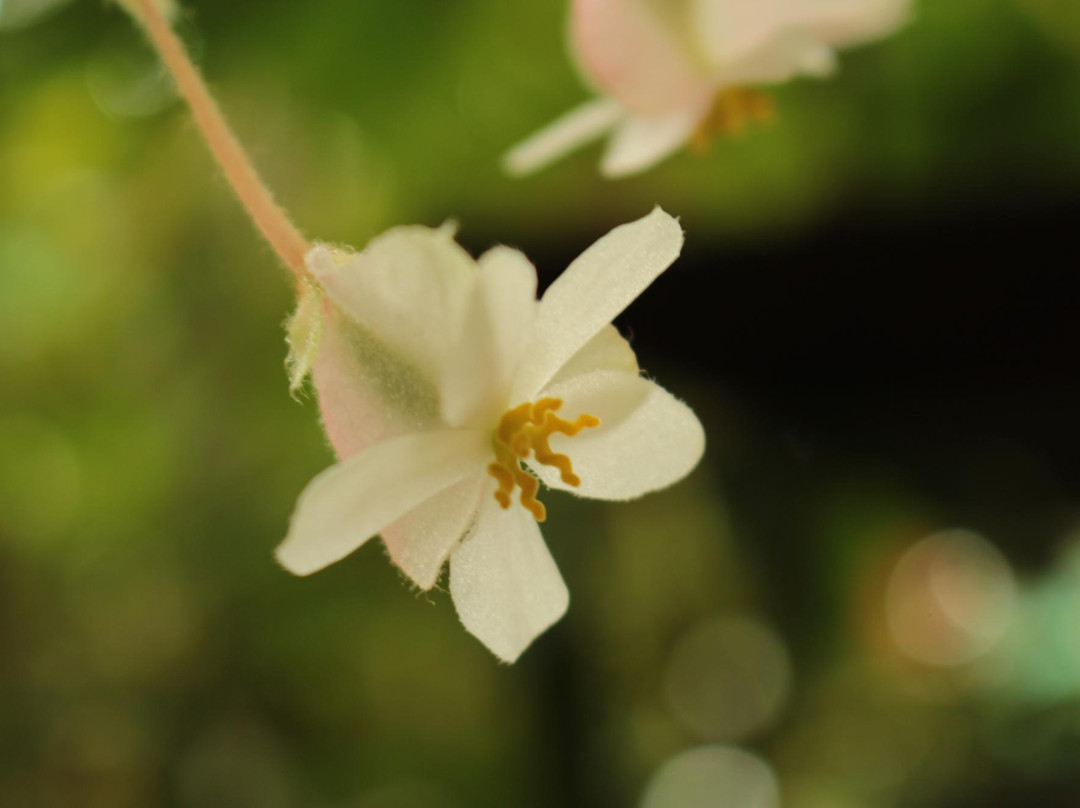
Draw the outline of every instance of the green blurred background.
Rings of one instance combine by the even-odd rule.
[[[425,0],[187,1],[180,27],[244,142],[295,219],[312,237],[357,245],[394,223],[456,220],[471,251],[509,242],[533,257],[546,283],[595,237],[661,203],[688,231],[685,257],[623,319],[646,368],[695,408],[707,426],[711,448],[701,468],[679,487],[620,507],[550,496],[546,535],[573,594],[570,613],[513,667],[501,666],[459,626],[446,591],[413,593],[373,544],[312,579],[292,579],[271,560],[298,491],[331,460],[312,401],[287,396],[282,325],[292,303],[288,282],[217,174],[151,53],[122,13],[97,1],[0,0],[0,806],[379,806],[645,806],[649,808],[982,808],[1080,805],[1080,411],[1077,227],[1080,217],[1080,18],[1070,0],[923,0],[915,22],[895,39],[845,55],[838,78],[778,88],[775,123],[702,156],[683,154],[642,177],[613,184],[597,177],[595,147],[523,182],[499,174],[499,154],[587,94],[565,53],[565,3]]]

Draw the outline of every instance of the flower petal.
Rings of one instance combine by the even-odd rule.
[[[893,33],[909,21],[913,5],[911,0],[834,0],[826,5],[828,13],[821,14],[810,27],[827,44],[839,47],[850,47],[879,39]]]
[[[786,28],[740,59],[726,64],[716,73],[717,87],[729,87],[751,84],[780,83],[801,75],[825,79],[836,71],[837,61],[835,51],[805,28]]]
[[[905,22],[910,14],[911,0],[756,0],[752,4],[739,0],[694,0],[690,14],[704,47],[715,65],[738,74],[738,81],[764,81],[779,80],[778,76],[786,70],[792,75],[799,60],[796,51],[811,44],[846,47],[886,36]],[[748,75],[753,72],[738,64],[745,60],[752,62],[761,76]],[[820,59],[807,61],[810,71],[820,66]]]
[[[344,460],[369,446],[398,435],[434,428],[439,422],[439,393],[435,380],[418,372],[415,367],[374,337],[371,333],[348,318],[337,306],[325,300],[322,315],[322,337],[312,370],[312,379],[317,392],[324,428],[338,458]]]
[[[320,245],[308,252],[308,266],[333,300],[351,318],[425,374],[438,379],[449,346],[457,334],[465,304],[475,279],[476,263],[454,240],[450,228],[434,229],[416,226],[394,228],[372,240],[362,252],[339,261],[330,248]]]
[[[523,176],[533,173],[609,131],[627,114],[620,103],[611,98],[603,97],[594,99],[568,112],[512,148],[505,156],[503,161],[504,171],[515,176]]]
[[[288,570],[299,575],[310,574],[346,556],[384,528],[426,500],[482,466],[491,453],[488,435],[473,430],[447,430],[405,435],[379,443],[321,473],[311,481],[299,498],[286,539],[276,550],[278,561]]]
[[[708,111],[708,104],[702,104],[658,118],[630,117],[622,123],[612,136],[601,163],[601,173],[607,178],[621,178],[645,171],[671,155],[687,142],[698,124]]]
[[[493,423],[507,406],[509,387],[530,333],[537,306],[536,294],[537,280],[535,268],[521,252],[505,247],[496,247],[482,256],[479,262],[479,275],[466,310],[456,347],[448,358],[442,393],[443,416],[450,426],[484,422]]]
[[[422,503],[380,532],[392,561],[421,589],[428,590],[436,584],[441,568],[452,550],[465,536],[475,521],[480,503],[480,494],[487,489],[490,478],[484,473],[469,476]]]
[[[530,462],[530,467],[546,485],[586,497],[607,500],[627,500],[670,486],[685,476],[697,465],[704,451],[705,439],[703,428],[691,409],[648,379],[611,371],[601,371],[579,376],[545,390],[544,395],[564,400],[559,415],[571,420],[584,412],[596,416],[602,421],[598,427],[584,430],[572,438],[557,434],[551,438],[551,448],[570,457],[574,471],[581,479],[580,487],[571,487],[561,481],[558,470]]]
[[[674,28],[666,25],[659,15],[639,0],[573,0],[570,37],[583,69],[596,84],[617,98],[628,108],[639,114],[653,116],[684,108],[697,108],[712,96],[712,88],[706,71],[694,63],[686,43],[680,41]]]
[[[529,401],[559,371],[561,367],[619,314],[677,258],[683,243],[683,232],[675,219],[658,207],[642,219],[616,228],[590,247],[566,269],[548,289],[541,300],[532,335],[513,386],[512,401]]]
[[[504,510],[488,496],[480,514],[475,533],[452,553],[450,565],[450,590],[457,612],[465,627],[504,662],[513,663],[536,637],[560,618],[566,611],[569,601],[568,590],[544,542],[537,523],[527,511],[517,506]]]
[[[600,370],[613,370],[637,376],[640,371],[636,356],[628,341],[622,337],[613,325],[607,325],[566,362],[548,385],[555,385],[579,375]]]

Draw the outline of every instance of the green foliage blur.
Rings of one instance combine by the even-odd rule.
[[[272,559],[299,490],[332,460],[310,396],[297,404],[287,393],[282,325],[293,302],[288,280],[218,176],[154,57],[123,13],[99,1],[2,0],[0,13],[0,806],[314,806],[364,808],[641,805],[667,760],[700,746],[741,747],[769,765],[786,808],[1031,805],[1079,803],[1080,569],[1069,528],[1078,501],[1065,490],[1055,507],[1066,512],[1050,562],[1029,572],[994,547],[993,520],[970,526],[877,460],[818,467],[796,503],[772,422],[718,383],[713,368],[661,351],[648,368],[700,413],[711,437],[708,460],[686,483],[638,502],[611,506],[550,496],[546,535],[573,595],[570,613],[513,667],[500,666],[458,623],[446,591],[414,593],[373,543],[312,579],[292,579]],[[395,223],[460,221],[463,242],[476,252],[503,241],[537,256],[546,279],[588,242],[659,204],[683,218],[689,264],[703,265],[722,247],[796,238],[848,214],[902,226],[986,199],[1022,193],[1053,201],[1080,190],[1080,20],[1070,4],[1051,0],[924,0],[911,27],[890,40],[845,54],[837,79],[776,88],[777,121],[703,155],[683,154],[639,178],[611,184],[597,175],[595,146],[526,181],[504,177],[498,158],[511,145],[589,95],[565,50],[565,3],[489,0],[189,1],[179,25],[239,134],[286,208],[310,236],[356,246]],[[800,532],[770,528],[770,513],[798,507]],[[704,283],[700,274],[676,272],[666,285]],[[644,320],[634,338],[646,351],[653,336]]]

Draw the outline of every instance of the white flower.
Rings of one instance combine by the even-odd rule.
[[[445,561],[450,560],[450,592],[463,625],[503,661],[513,662],[534,638],[562,616],[568,605],[568,592],[537,526],[546,514],[536,498],[538,482],[594,499],[627,500],[672,484],[694,469],[705,447],[702,427],[690,409],[640,374],[633,350],[609,323],[679,255],[684,235],[674,218],[658,209],[639,221],[619,227],[590,247],[536,300],[537,272],[521,252],[498,246],[474,262],[454,241],[450,229],[394,228],[351,257],[321,246],[312,249],[307,264],[325,293],[317,351],[311,352],[313,289],[306,293],[290,331],[295,372],[304,373],[310,360],[327,433],[342,461],[316,477],[302,494],[277,559],[289,570],[303,576],[330,565],[380,533],[395,564],[422,590],[434,586]]]
[[[894,32],[909,16],[911,0],[572,0],[571,42],[583,70],[603,95],[568,113],[511,150],[504,160],[509,173],[521,175],[533,172],[579,146],[610,132],[611,136],[601,163],[601,173],[614,179],[647,170],[692,140],[706,141],[712,133],[738,133],[746,124],[769,116],[769,101],[752,87],[783,82],[799,75],[826,76],[835,70],[835,50],[880,38]]]

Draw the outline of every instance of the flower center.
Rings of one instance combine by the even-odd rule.
[[[745,87],[737,87],[721,91],[716,96],[710,110],[691,136],[691,146],[701,152],[707,151],[716,136],[736,137],[742,135],[750,124],[765,123],[772,119],[774,112],[772,100],[767,94],[757,89]]]
[[[562,405],[562,399],[545,398],[535,402],[522,404],[504,413],[495,432],[493,443],[496,460],[488,466],[488,471],[500,483],[494,497],[505,510],[511,506],[511,497],[516,487],[521,487],[520,503],[541,523],[546,519],[546,508],[535,498],[540,482],[521,467],[521,461],[533,454],[537,462],[558,468],[563,482],[574,487],[580,485],[580,478],[574,474],[570,457],[551,451],[549,439],[554,432],[575,437],[582,429],[599,426],[600,419],[588,414],[581,414],[572,422],[559,418],[555,413]]]

